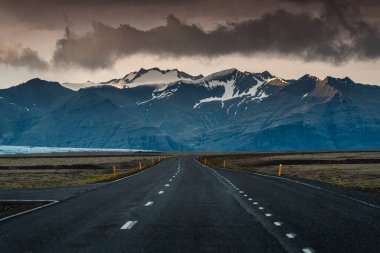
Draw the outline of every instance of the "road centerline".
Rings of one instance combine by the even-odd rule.
[[[153,201],[149,201],[144,205],[146,206],[150,206],[154,204],[154,202]]]
[[[287,233],[286,236],[290,239],[294,239],[296,236],[296,234],[292,233]]]
[[[121,228],[121,230],[128,230],[132,229],[132,227],[138,222],[136,221],[127,221]]]

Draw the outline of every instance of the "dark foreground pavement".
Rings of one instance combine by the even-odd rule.
[[[168,159],[159,165],[140,174],[112,183],[89,188],[77,194],[68,194],[68,198],[61,198],[60,202],[39,210],[6,220],[0,223],[0,252],[245,252],[380,252],[380,210],[378,206],[329,191],[309,185],[281,179],[227,170],[212,170],[203,166],[190,157]],[[45,197],[39,190],[39,197]]]

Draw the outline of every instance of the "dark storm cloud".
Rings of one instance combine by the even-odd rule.
[[[24,47],[20,44],[14,43],[5,43],[0,41],[0,64],[16,67],[24,67],[28,68],[32,70],[40,70],[48,68],[48,63],[43,60],[39,56],[38,52],[29,48]]]
[[[236,0],[232,1],[222,0],[79,0],[35,0],[31,1],[25,0],[0,0],[0,12],[7,13],[26,25],[36,28],[47,29],[61,29],[65,24],[66,17],[77,26],[85,25],[94,20],[100,21],[105,23],[118,24],[123,23],[132,19],[141,19],[135,21],[140,25],[152,27],[155,22],[173,13],[184,18],[196,17],[201,18],[205,17],[217,20],[222,19],[232,19],[250,16],[255,14],[264,6],[268,6],[267,2],[272,2],[278,0]],[[256,6],[256,2],[260,2],[260,7]]]
[[[132,18],[140,19],[139,23],[147,23],[146,26],[152,26],[157,19],[173,14],[184,19],[192,18],[205,19],[210,22],[215,21],[253,18],[266,12],[280,9],[284,9],[292,13],[296,10],[303,8],[317,13],[318,9],[310,6],[314,4],[320,5],[322,2],[326,5],[333,6],[334,5],[329,3],[338,3],[339,8],[343,6],[347,3],[351,5],[356,4],[362,6],[362,12],[367,8],[378,9],[380,6],[380,1],[376,0],[267,0],[79,0],[0,0],[0,14],[5,13],[30,26],[49,29],[61,29],[65,24],[65,16],[69,17],[73,24],[79,25],[88,23],[94,20],[110,24],[117,24],[124,23]]]
[[[376,26],[371,25],[361,18],[360,13],[355,13],[356,9],[355,3],[349,3],[343,7],[339,6],[345,1],[327,1],[323,1],[325,9],[321,16],[316,16],[306,12],[298,13],[292,13],[282,10],[263,15],[261,18],[248,20],[221,25],[216,29],[206,32],[198,25],[189,25],[172,16],[167,17],[167,24],[145,31],[137,29],[129,25],[122,25],[116,28],[100,23],[95,23],[91,32],[81,36],[76,35],[67,30],[65,37],[58,41],[56,51],[54,55],[54,62],[59,65],[67,65],[74,64],[93,69],[111,67],[117,59],[140,53],[177,57],[188,56],[201,56],[212,57],[235,53],[246,55],[263,54],[268,55],[283,55],[301,58],[307,61],[318,60],[333,62],[338,64],[346,60],[354,58],[367,59],[377,59],[380,55],[380,37]],[[334,6],[329,2],[335,2]],[[352,16],[347,17],[346,13]]]
[[[200,23],[215,22],[221,22],[228,20],[256,18],[267,12],[285,8],[289,12],[300,11],[300,8],[308,8],[316,12],[318,8],[311,7],[309,6],[316,3],[318,4],[323,0],[79,0],[35,0],[31,1],[27,0],[0,0],[0,15],[2,12],[14,17],[20,22],[32,27],[50,29],[61,29],[65,24],[65,17],[69,18],[72,24],[78,26],[85,25],[94,20],[113,25],[132,21],[142,27],[153,27],[155,22],[171,14],[173,14],[184,19],[198,19]],[[372,0],[361,0],[363,6],[375,5],[379,6],[379,2]]]
[[[380,10],[380,1],[376,0],[201,0],[86,0],[79,1],[74,0],[0,0],[0,22],[2,11],[24,24],[42,29],[61,29],[68,26],[64,37],[58,41],[52,62],[57,66],[76,65],[91,69],[109,68],[119,59],[139,53],[176,57],[193,56],[213,57],[235,53],[248,56],[259,54],[297,57],[307,61],[320,60],[338,64],[350,59],[377,59],[380,55],[380,42],[378,16],[376,10]],[[82,30],[94,20],[91,30],[86,33],[74,33],[73,30]],[[165,25],[164,18],[172,13],[176,16],[169,15]]]

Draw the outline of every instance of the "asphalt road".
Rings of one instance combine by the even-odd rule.
[[[380,252],[380,207],[359,199],[355,199],[333,190],[294,181],[221,169],[212,170],[198,163],[191,157],[169,159],[155,167],[138,174],[113,183],[89,187],[74,194],[67,187],[67,198],[63,197],[64,188],[59,190],[60,201],[56,204],[0,222],[0,252],[193,252]],[[38,190],[38,198],[52,199],[52,192]]]

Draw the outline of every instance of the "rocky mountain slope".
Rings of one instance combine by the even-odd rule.
[[[162,70],[156,68],[147,70],[143,69],[127,74],[125,77],[97,84],[91,83],[88,88],[76,89],[69,89],[57,83],[34,79],[20,85],[6,89],[0,90],[0,112],[2,116],[0,123],[0,145],[24,145],[70,147],[117,148],[168,150],[310,150],[371,149],[380,148],[380,86],[357,84],[348,78],[343,79],[328,77],[322,80],[312,76],[306,75],[297,80],[285,80],[266,72],[258,73],[242,72],[236,69],[229,69],[206,76],[193,76],[177,70]]]

